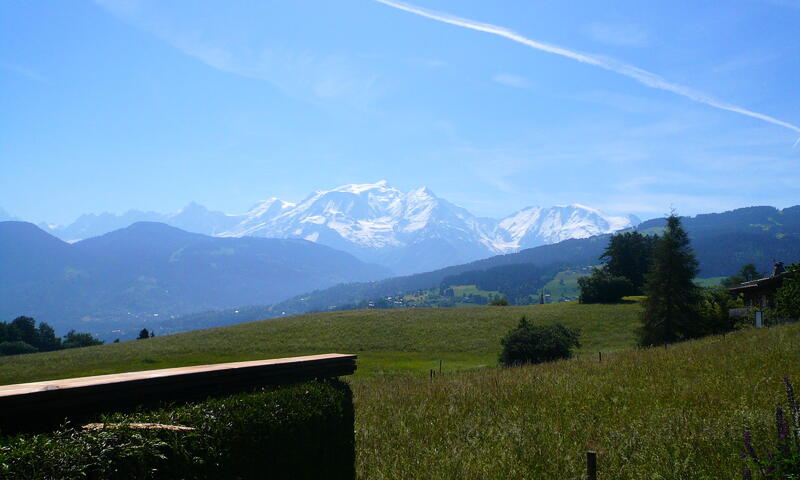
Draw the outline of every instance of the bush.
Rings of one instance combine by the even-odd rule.
[[[0,342],[0,356],[10,355],[25,354],[38,352],[37,348],[25,342],[21,341],[6,341],[4,342]]]
[[[775,316],[780,318],[789,319],[800,319],[800,264],[793,264],[787,269],[792,276],[787,275],[783,282],[782,286],[777,291],[775,297],[776,308],[775,309]]]
[[[621,301],[624,296],[630,294],[636,290],[632,282],[627,278],[618,276],[614,276],[601,269],[595,269],[591,276],[579,278],[578,282],[580,289],[579,303],[589,304],[592,303],[616,303]]]
[[[352,396],[348,385],[338,380],[325,380],[272,388],[152,411],[101,417],[100,422],[122,424],[119,428],[88,430],[65,427],[49,434],[21,435],[0,440],[0,478],[29,479],[39,478],[78,479],[190,479],[315,478],[354,479],[354,432]],[[154,423],[193,427],[192,431],[124,428],[128,423]]]
[[[699,294],[700,298],[699,311],[702,324],[702,328],[701,332],[703,335],[720,334],[732,331],[737,328],[737,319],[730,316],[730,310],[738,306],[737,300],[728,291],[726,287],[721,285],[714,287],[709,287],[700,289]]]
[[[518,326],[507,334],[501,341],[502,349],[499,359],[500,365],[509,366],[530,363],[539,363],[572,357],[572,348],[580,347],[579,339],[580,331],[576,329],[568,328],[560,324],[540,325],[531,325],[526,318],[522,317]]]
[[[492,306],[508,306],[509,302],[505,298],[501,297],[497,297],[492,300],[490,304]]]
[[[78,333],[71,329],[64,338],[62,345],[62,348],[67,349],[101,345],[105,342],[94,338],[90,333]]]

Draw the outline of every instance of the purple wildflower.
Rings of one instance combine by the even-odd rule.
[[[795,429],[800,429],[800,405],[796,402],[793,386],[788,376],[784,376],[784,380],[786,387],[786,391],[788,402],[788,407],[792,416],[792,424]]]
[[[788,436],[788,426],[786,421],[784,417],[783,410],[779,404],[776,408],[775,419],[776,417],[776,425],[777,439],[780,441],[785,440]]]
[[[744,467],[743,469],[742,476],[743,480],[752,480],[752,474],[751,470],[747,467]]]
[[[752,438],[751,433],[748,429],[744,429],[744,442],[745,450],[752,460],[758,461],[758,457],[752,444]]]

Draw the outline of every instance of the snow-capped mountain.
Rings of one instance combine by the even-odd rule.
[[[257,203],[245,214],[233,215],[210,211],[194,202],[177,213],[165,214],[132,211],[120,216],[108,214],[83,216],[67,228],[50,230],[65,240],[75,240],[101,234],[143,220],[163,222],[189,231],[225,237],[253,236],[279,238],[299,238],[322,244],[351,253],[365,261],[387,266],[399,274],[415,273],[573,238],[583,238],[635,226],[640,221],[635,217],[613,217],[591,208],[576,204],[546,208],[528,207],[500,220],[476,217],[465,209],[438,197],[426,187],[404,192],[381,181],[373,184],[353,184],[314,193],[298,203],[292,203],[273,198]]]
[[[498,224],[495,247],[506,251],[533,247],[545,244],[550,244],[573,238],[585,238],[601,234],[613,232],[637,225],[641,221],[636,217],[632,215],[621,217],[608,216],[595,209],[578,204],[553,206],[549,208],[533,207],[528,207],[513,214],[501,220]]]
[[[227,236],[242,236],[246,235],[283,238],[301,238],[350,252],[366,261],[388,266],[399,273],[411,273],[493,254],[480,221],[466,210],[437,197],[425,187],[405,193],[382,181],[374,184],[346,185],[327,191],[316,192],[297,204],[292,204],[271,199],[255,206],[236,227],[220,235]]]

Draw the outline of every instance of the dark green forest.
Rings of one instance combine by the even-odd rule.
[[[62,338],[56,336],[53,328],[43,321],[37,326],[33,318],[21,316],[9,322],[0,322],[0,356],[50,351],[89,346],[102,344],[103,342],[96,339],[87,333],[79,333],[71,330]]]

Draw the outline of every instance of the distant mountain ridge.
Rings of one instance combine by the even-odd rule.
[[[378,280],[390,274],[386,268],[364,263],[350,255],[319,244],[297,239],[222,238],[187,232],[161,223],[141,222],[107,234],[70,244],[51,236],[31,223],[9,221],[0,223],[0,317],[8,321],[20,315],[32,316],[57,328],[75,328],[84,331],[96,331],[112,324],[141,326],[144,319],[184,314],[206,310],[276,302],[304,292],[345,282]]]
[[[753,263],[762,274],[770,273],[773,260],[781,260],[788,263],[800,262],[800,205],[781,209],[760,206],[742,208],[720,213],[705,214],[680,218],[689,235],[692,247],[700,264],[699,276],[704,278],[734,275],[745,263]],[[469,272],[487,271],[494,268],[516,265],[543,267],[557,266],[563,269],[598,265],[611,235],[597,235],[589,238],[573,239],[536,247],[418,274],[389,278],[375,282],[336,285],[327,289],[307,293],[271,306],[274,314],[291,314],[330,309],[367,300],[437,287],[447,278]],[[635,229],[646,234],[660,234],[667,221],[662,218],[646,221]]]
[[[68,226],[62,226],[43,224],[37,226],[67,242],[74,242],[98,236],[127,227],[138,222],[154,222],[163,223],[190,232],[208,235],[216,235],[226,231],[236,225],[240,220],[239,216],[209,210],[192,201],[189,205],[176,212],[165,214],[155,212],[132,210],[119,215],[108,213],[82,215]]]
[[[435,195],[431,190],[423,187],[405,193],[382,181],[372,184],[352,184],[314,193],[296,204],[273,198],[258,203],[245,214],[235,215],[210,210],[194,203],[173,214],[131,211],[119,216],[110,214],[84,215],[67,227],[48,227],[51,233],[67,241],[84,239],[124,227],[136,221],[158,221],[189,231],[223,237],[299,238],[329,246],[350,253],[367,262],[381,264],[400,274],[416,273],[573,238],[584,238],[635,226],[640,220],[634,216],[616,217],[606,215],[595,209],[577,204],[545,208],[528,207],[500,220],[476,217],[465,209]]]

